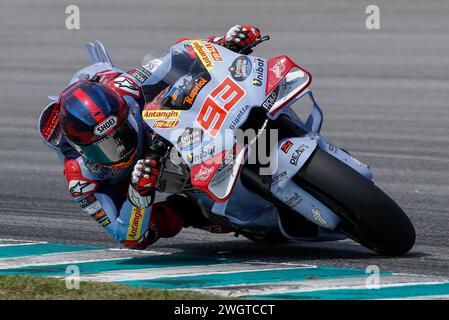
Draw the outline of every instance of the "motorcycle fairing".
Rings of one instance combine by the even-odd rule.
[[[328,141],[322,136],[317,134],[316,137],[318,145],[320,149],[338,159],[353,169],[358,172],[368,180],[373,180],[373,174],[369,167],[352,156],[347,152],[343,150],[337,146]]]
[[[266,59],[250,56],[244,56],[231,51],[221,46],[195,40],[195,48],[206,54],[210,51],[205,46],[212,48],[220,55],[221,60],[215,60],[208,66],[210,81],[199,90],[191,107],[187,110],[180,110],[169,119],[157,119],[144,116],[144,120],[150,128],[173,144],[191,171],[191,184],[207,193],[217,201],[224,201],[229,197],[244,158],[244,153],[235,155],[234,162],[232,169],[233,174],[215,178],[216,185],[208,188],[208,182],[214,183],[213,179],[221,163],[220,158],[224,159],[224,154],[233,149],[236,142],[234,135],[230,138],[221,139],[223,143],[217,143],[217,137],[226,137],[228,130],[232,133],[246,120],[252,108],[259,107],[266,99],[265,90],[267,73],[266,68]],[[177,142],[184,133],[186,128],[203,131],[203,137],[201,143],[191,148],[181,148]],[[248,67],[247,74],[243,77],[234,75],[232,67],[241,59],[246,61]],[[189,40],[175,45],[171,50],[182,51],[193,42]],[[261,83],[254,84],[253,80],[257,77]],[[210,116],[218,108],[219,114]],[[214,151],[204,153],[205,149]],[[155,109],[153,102],[150,108]],[[226,180],[230,185],[225,185]],[[199,45],[203,46],[202,50]]]
[[[266,92],[267,97],[275,88],[279,90],[276,101],[269,111],[269,116],[274,117],[283,108],[291,103],[293,99],[299,96],[302,92],[308,88],[312,80],[312,77],[310,73],[296,64],[287,56],[278,56],[267,61],[268,68]]]
[[[278,163],[278,169],[272,177],[271,192],[274,196],[290,207],[293,210],[304,216],[305,218],[323,228],[333,230],[341,220],[338,216],[320,202],[305,191],[292,181],[293,176],[297,173],[310,157],[318,144],[315,134],[309,134],[303,137],[297,137],[280,140],[278,153],[276,155]]]
[[[216,202],[224,202],[230,197],[237,178],[241,170],[245,160],[245,156],[247,152],[247,148],[236,144],[231,149],[223,151],[218,155],[213,158],[209,159],[198,165],[191,167],[191,177],[192,185],[203,191]]]

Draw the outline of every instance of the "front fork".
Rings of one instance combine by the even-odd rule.
[[[317,133],[310,133],[302,137],[287,138],[280,141],[278,152],[273,156],[277,156],[277,167],[272,177],[271,190],[272,195],[296,212],[302,215],[308,220],[325,229],[334,230],[341,220],[334,212],[296,184],[292,179],[310,157],[317,147],[338,159],[352,168],[368,179],[372,180],[372,174],[368,167],[353,157],[345,151],[330,143]]]

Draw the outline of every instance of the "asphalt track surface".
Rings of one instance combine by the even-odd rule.
[[[47,95],[57,95],[76,71],[90,63],[83,43],[98,39],[109,48],[114,64],[124,69],[138,65],[145,54],[151,51],[161,51],[179,38],[188,36],[197,37],[223,33],[234,24],[254,23],[273,38],[256,49],[256,54],[265,57],[286,54],[313,74],[312,89],[325,114],[323,134],[372,167],[377,184],[395,199],[411,218],[417,230],[417,243],[409,255],[398,258],[379,257],[351,241],[315,244],[298,243],[281,246],[258,245],[247,240],[229,235],[212,235],[202,231],[186,229],[174,239],[162,239],[152,247],[156,250],[212,255],[224,252],[231,257],[357,268],[378,264],[381,270],[428,275],[449,275],[449,147],[449,2],[445,0],[429,1],[290,1],[280,0],[267,3],[260,1],[172,1],[48,1],[17,0],[0,2],[0,238],[37,240],[89,245],[116,246],[112,239],[93,222],[80,214],[69,197],[59,163],[54,155],[38,138],[36,128],[38,115],[47,103]],[[381,8],[381,30],[366,30],[365,25],[365,7],[373,2]],[[65,9],[68,4],[78,4],[81,11],[81,30],[65,30]]]

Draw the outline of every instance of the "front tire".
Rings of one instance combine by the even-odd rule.
[[[382,255],[395,256],[406,254],[413,246],[415,242],[415,230],[410,220],[399,206],[386,194],[372,182],[336,158],[318,148],[293,179],[297,184],[326,205],[335,212],[342,220],[339,226],[349,237],[366,247]]]

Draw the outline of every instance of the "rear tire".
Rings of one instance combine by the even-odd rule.
[[[415,230],[410,220],[399,206],[386,194],[373,183],[351,168],[334,157],[318,148],[293,179],[297,184],[326,205],[336,213],[342,220],[338,227],[349,237],[366,247],[382,255],[393,256],[403,255],[411,249],[415,242]]]

